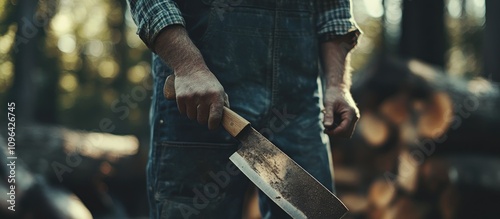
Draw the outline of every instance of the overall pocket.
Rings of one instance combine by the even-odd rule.
[[[155,159],[156,163],[152,164],[156,167],[152,177],[154,178],[155,201],[166,200],[172,200],[190,198],[194,198],[200,193],[204,193],[204,185],[214,182],[217,187],[217,193],[221,193],[225,192],[225,188],[231,180],[233,176],[239,175],[239,170],[229,161],[229,156],[236,151],[238,145],[229,143],[214,143],[192,142],[174,142],[166,141],[154,145],[156,150]],[[208,194],[209,198],[215,199],[221,194]],[[228,176],[218,182],[219,179],[215,177],[220,175]]]
[[[208,217],[205,212],[214,212],[221,209],[226,205],[224,203],[233,192],[236,186],[240,186],[243,175],[229,159],[230,155],[235,152],[237,145],[228,143],[180,142],[175,142],[165,141],[154,145],[156,152],[155,156],[156,163],[153,164],[156,168],[152,174],[153,192],[154,199],[161,209],[161,218],[186,218],[186,215],[193,215],[194,218],[218,218],[216,217]]]

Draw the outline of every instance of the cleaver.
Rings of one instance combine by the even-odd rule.
[[[222,125],[228,133],[241,142],[240,148],[228,158],[258,187],[258,188],[293,218],[296,219],[336,219],[341,218],[347,213],[348,209],[337,197],[306,171],[296,163],[276,146],[254,129],[249,122],[227,107],[224,107]],[[168,99],[175,99],[175,85],[174,87],[175,76],[171,75],[166,79],[164,89],[164,96]]]

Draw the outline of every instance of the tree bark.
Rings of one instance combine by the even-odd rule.
[[[15,72],[13,85],[10,91],[10,98],[16,102],[16,113],[20,123],[31,123],[35,122],[40,123],[52,124],[56,123],[57,102],[59,70],[54,59],[47,57],[43,50],[46,36],[44,30],[45,26],[49,24],[58,2],[53,0],[40,2],[36,0],[19,1],[18,10],[16,20],[18,27],[16,35],[16,40],[13,51],[14,55]],[[44,13],[37,14],[39,4],[43,4],[48,7]]]
[[[444,67],[445,63],[445,47],[444,6],[444,0],[404,0],[403,3],[402,31],[400,43],[400,55],[409,58],[416,58],[427,63],[437,66]]]
[[[14,55],[15,73],[10,97],[16,102],[16,114],[19,119],[19,122],[29,122],[33,121],[35,112],[36,88],[33,79],[33,74],[38,66],[38,59],[36,58],[37,40],[40,35],[40,28],[35,27],[32,22],[32,18],[36,11],[38,0],[28,0],[19,2],[18,10],[16,19],[18,26],[14,48]]]
[[[500,22],[500,14],[497,10],[500,6],[500,1],[496,0],[486,0],[486,24],[484,34],[484,76],[489,79],[496,82],[500,82],[500,62],[498,61],[500,58],[500,25],[497,23]]]

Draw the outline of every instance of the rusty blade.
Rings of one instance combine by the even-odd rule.
[[[259,189],[260,189],[272,200],[286,212],[295,219],[308,218],[313,219],[342,218],[348,211],[344,204],[332,193],[307,172],[273,144],[249,125],[240,133],[235,137],[242,142],[242,147],[229,158]]]

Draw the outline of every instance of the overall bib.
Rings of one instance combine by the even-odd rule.
[[[178,5],[186,22],[186,28],[192,40],[200,50],[210,70],[216,75],[229,97],[231,109],[245,118],[259,131],[329,189],[333,189],[330,151],[327,137],[323,133],[317,82],[319,54],[313,1],[299,0],[178,0]],[[204,218],[225,219],[241,218],[244,195],[250,182],[229,160],[229,156],[238,149],[238,142],[221,128],[210,132],[207,127],[180,115],[175,100],[165,100],[162,91],[165,79],[173,72],[158,56],[153,55],[154,90],[150,118],[152,142],[147,170],[148,188],[151,210],[151,218]],[[290,218],[264,194],[260,194],[259,201],[263,218]]]

